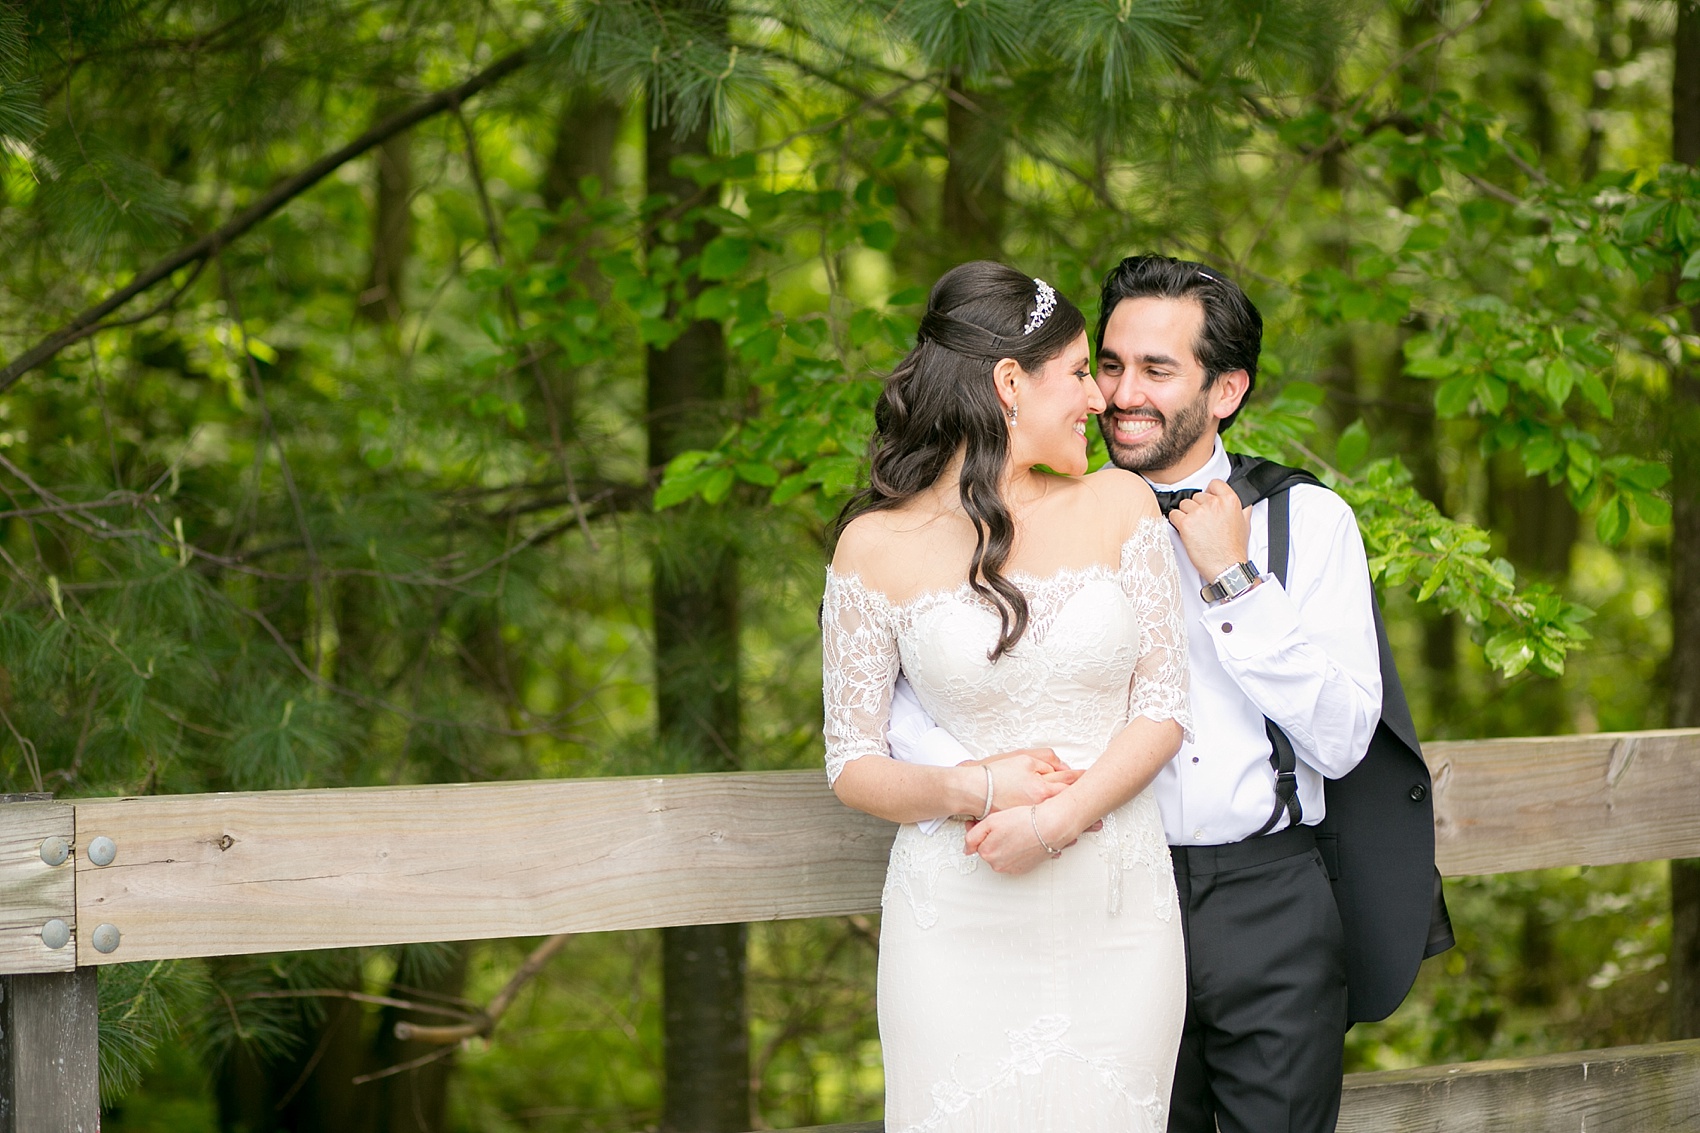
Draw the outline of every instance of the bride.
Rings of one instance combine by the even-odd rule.
[[[870,485],[845,508],[823,604],[826,771],[844,803],[901,825],[891,853],[883,902],[877,1003],[885,1066],[888,1131],[1162,1132],[1184,1012],[1184,957],[1170,861],[1156,803],[1145,790],[1189,730],[1185,646],[1174,557],[1153,494],[1140,477],[1111,467],[1087,476],[1086,422],[1105,407],[1092,377],[1083,315],[1049,286],[993,262],[959,265],[935,284],[913,349],[889,378],[876,408]],[[899,669],[935,721],[983,758],[977,763],[939,768],[891,760],[884,734]],[[1037,742],[1055,750],[1058,760],[1028,752],[990,762],[986,757]]]

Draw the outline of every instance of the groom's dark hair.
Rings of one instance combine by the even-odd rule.
[[[1259,312],[1240,287],[1215,268],[1170,257],[1149,254],[1127,257],[1104,277],[1095,346],[1101,352],[1106,328],[1112,313],[1122,300],[1143,298],[1192,299],[1200,303],[1205,316],[1194,352],[1205,370],[1205,389],[1221,375],[1242,369],[1248,374],[1247,398],[1255,387],[1263,326]],[[1237,416],[1239,409],[1219,421],[1218,432],[1226,432]]]

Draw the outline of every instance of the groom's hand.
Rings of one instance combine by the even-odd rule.
[[[1214,580],[1225,570],[1248,559],[1249,551],[1250,509],[1242,507],[1238,496],[1223,480],[1212,480],[1203,491],[1179,504],[1170,514],[1169,518],[1199,575],[1207,582]]]

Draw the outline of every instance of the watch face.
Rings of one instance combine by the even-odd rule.
[[[1237,596],[1247,590],[1255,583],[1257,576],[1256,568],[1248,563],[1238,563],[1229,568],[1215,581],[1202,588],[1201,595],[1206,602],[1214,602]]]

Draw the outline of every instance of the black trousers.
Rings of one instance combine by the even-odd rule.
[[[1328,877],[1309,826],[1225,846],[1172,848],[1187,954],[1188,1004],[1171,1099],[1170,1133],[1333,1133],[1338,1118],[1347,1005],[1341,923]]]

